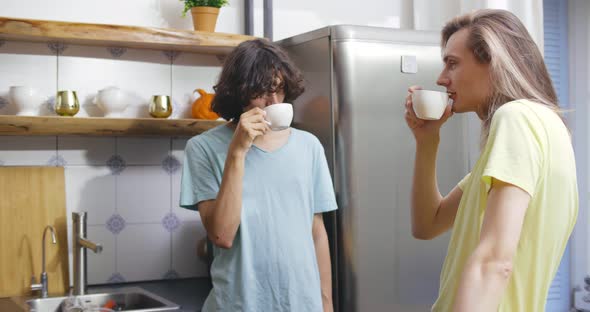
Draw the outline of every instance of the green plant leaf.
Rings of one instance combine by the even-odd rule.
[[[186,13],[191,10],[192,7],[204,6],[211,7],[220,8],[227,5],[230,2],[227,0],[179,0],[183,2],[184,2],[183,16],[186,16]]]

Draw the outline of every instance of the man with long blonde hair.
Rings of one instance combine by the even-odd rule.
[[[578,195],[574,154],[568,129],[562,119],[556,95],[540,51],[519,19],[511,13],[503,10],[482,10],[450,20],[441,31],[444,67],[437,83],[446,88],[453,102],[440,120],[430,121],[417,119],[412,107],[411,94],[417,87],[411,87],[406,102],[406,120],[416,140],[415,166],[412,195],[412,232],[417,239],[431,239],[452,228],[453,230],[441,276],[439,296],[431,311],[544,311],[548,291],[576,221],[578,210]],[[440,128],[453,113],[474,112],[482,121],[482,148],[481,155],[469,174],[445,197],[439,193],[436,178],[436,161]]]

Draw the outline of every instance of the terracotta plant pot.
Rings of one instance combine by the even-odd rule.
[[[214,32],[215,30],[216,23],[219,12],[219,8],[211,7],[192,7],[191,10],[194,28],[197,32],[198,31]]]

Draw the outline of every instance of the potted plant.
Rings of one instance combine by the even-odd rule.
[[[192,15],[194,28],[195,30],[200,31],[214,32],[216,23],[220,8],[228,4],[228,0],[179,0],[184,2],[183,17],[190,10]]]

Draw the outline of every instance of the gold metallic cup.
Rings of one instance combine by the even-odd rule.
[[[56,96],[54,109],[57,114],[61,116],[73,116],[77,114],[80,108],[79,102],[75,91],[64,90],[62,91],[58,91]]]
[[[152,117],[157,118],[165,118],[169,117],[172,113],[172,102],[170,96],[162,95],[155,95],[151,97],[149,108],[149,112]]]

